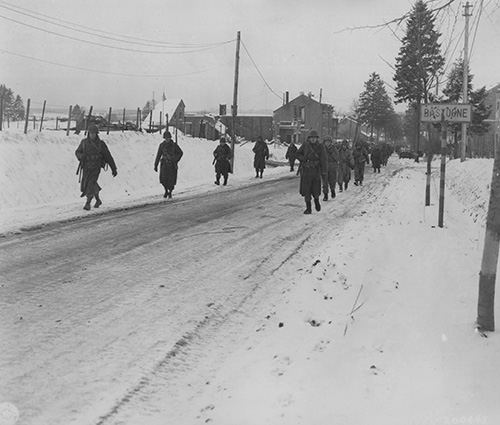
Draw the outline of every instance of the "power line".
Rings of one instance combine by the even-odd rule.
[[[161,51],[148,51],[130,48],[121,47],[109,45],[102,43],[90,41],[67,35],[44,29],[36,26],[21,22],[17,20],[0,15],[0,17],[6,20],[11,21],[24,26],[54,35],[65,38],[89,44],[112,49],[142,53],[153,54],[186,54],[199,52],[213,49],[220,46],[231,43],[235,40],[230,40],[211,47],[199,48],[190,50],[182,51],[171,52]]]
[[[199,71],[195,71],[190,73],[176,74],[135,74],[105,71],[94,69],[74,66],[42,59],[9,51],[0,48],[0,52],[27,59],[39,62],[82,71],[91,72],[108,75],[113,75],[129,77],[159,78],[162,77],[178,77],[191,75],[203,73],[210,69],[207,69]]]
[[[267,88],[276,96],[281,100],[282,100],[282,96],[278,95],[270,86],[267,82],[263,75],[256,64],[249,52],[243,41],[241,39],[241,45],[242,43],[244,49],[255,68],[260,76],[264,82]]]
[[[0,1],[0,7],[22,15],[30,17],[37,20],[74,31],[119,42],[134,44],[151,47],[168,48],[193,48],[217,46],[220,42],[193,44],[195,43],[183,43],[165,42],[149,40],[134,41],[132,37],[117,35],[114,37],[107,35],[101,35],[99,32],[106,34],[112,34],[114,33],[109,33],[67,21],[62,20],[43,14],[32,11],[18,6],[12,5],[4,1]],[[87,29],[88,31],[73,27],[78,27]],[[60,25],[57,21],[65,23]],[[130,38],[131,40],[124,40],[124,38]],[[19,11],[21,10],[26,12]]]

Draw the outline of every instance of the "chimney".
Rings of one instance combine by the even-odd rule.
[[[289,102],[289,93],[287,90],[285,93],[285,104],[288,104]]]

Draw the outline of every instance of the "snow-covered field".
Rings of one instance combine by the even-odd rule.
[[[30,131],[26,136],[20,130],[14,129],[0,132],[0,233],[11,231],[28,226],[39,225],[49,221],[69,219],[90,213],[81,210],[84,202],[79,197],[79,185],[76,171],[78,163],[74,153],[83,136],[72,134],[68,136],[62,131]],[[99,210],[92,210],[90,214],[140,204],[155,202],[162,199],[163,189],[158,180],[158,174],[154,172],[153,167],[158,146],[163,138],[158,134],[127,132],[113,132],[99,135],[108,145],[118,167],[118,177],[112,178],[110,171],[102,172],[99,181],[103,188],[101,195],[104,203]],[[218,142],[195,138],[179,134],[178,143],[185,153],[179,164],[178,182],[173,196],[190,193],[198,193],[222,189],[214,186],[213,152]],[[255,182],[249,178],[254,177],[252,143],[246,143],[241,146],[236,145],[235,160],[235,173],[229,177],[229,187]],[[271,158],[278,161],[284,160],[285,148],[271,144],[270,149]],[[282,174],[287,171],[284,167],[269,168],[264,173],[265,177]]]

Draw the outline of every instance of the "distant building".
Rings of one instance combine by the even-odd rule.
[[[472,156],[487,157],[492,158],[495,154],[495,141],[500,144],[500,83],[499,83],[487,91],[487,96],[485,102],[485,104],[491,108],[490,117],[484,121],[489,123],[489,129],[487,133],[481,136],[475,135],[469,138],[470,144],[468,149]]]
[[[188,114],[186,117],[186,133],[196,137],[205,138],[211,140],[217,140],[222,134],[226,134],[229,138],[232,134],[232,129],[233,121],[231,115],[226,115],[220,116],[212,114]],[[265,139],[272,140],[272,117],[263,115],[238,115],[235,119],[236,136],[249,140],[255,141],[257,137],[261,136]]]
[[[359,140],[366,141],[370,140],[370,134],[368,129],[365,125],[360,123],[352,117],[346,116],[338,117],[338,124],[335,135],[335,139],[345,139],[349,141]]]
[[[168,99],[157,103],[153,109],[142,122],[142,129],[146,131],[159,131],[160,127],[165,129],[167,117],[168,119],[169,125],[177,128],[182,131],[184,128],[185,105],[182,99]]]
[[[309,95],[301,94],[290,102],[286,97],[284,105],[274,111],[273,116],[274,137],[279,136],[282,142],[290,143],[293,139],[295,143],[302,143],[305,139],[311,130],[316,130],[320,136],[330,136],[335,137],[337,121],[333,116],[333,106],[325,103],[320,103],[314,99]]]

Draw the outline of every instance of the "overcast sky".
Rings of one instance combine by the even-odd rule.
[[[218,45],[208,50],[202,50],[208,44],[234,40],[239,29],[244,43],[275,95],[267,88],[242,47],[240,66],[239,110],[265,109],[272,110],[280,106],[282,93],[287,89],[293,99],[301,91],[312,91],[317,97],[322,87],[324,101],[333,104],[337,110],[347,112],[371,72],[378,72],[388,84],[393,85],[393,71],[381,58],[392,64],[401,44],[389,29],[337,32],[347,27],[379,24],[402,15],[410,9],[413,2],[405,0],[171,0],[0,0],[0,52],[1,56],[0,81],[25,99],[30,97],[37,106],[46,98],[48,105],[63,106],[78,103],[83,106],[126,108],[142,107],[154,92],[158,100],[165,89],[166,97],[184,99],[187,110],[216,109],[219,103],[232,104],[235,42]],[[475,29],[480,3],[484,6],[474,44],[471,65],[475,88],[484,85],[490,87],[500,81],[500,0],[473,0],[472,33]],[[442,42],[445,47],[454,28],[452,49],[457,44],[453,59],[459,55],[464,40],[457,38],[463,29],[462,1],[456,0],[451,7],[441,14],[437,22],[443,35]],[[123,35],[152,41],[178,43],[175,47],[166,49],[153,43],[130,38],[125,43],[114,40]],[[56,17],[58,26],[30,17],[34,11],[36,17],[46,20]],[[67,28],[70,22],[82,25],[80,33]],[[91,35],[95,29],[105,31],[104,38]],[[430,7],[443,4],[446,0],[431,0]],[[24,8],[20,14],[10,10],[12,5]],[[78,40],[85,40],[114,47],[88,44]],[[58,33],[73,38],[64,38],[46,31]],[[130,50],[154,51],[163,53],[134,52]],[[116,74],[133,74],[138,76],[125,76]],[[55,63],[82,69],[59,66]],[[13,54],[39,59],[34,60]]]

